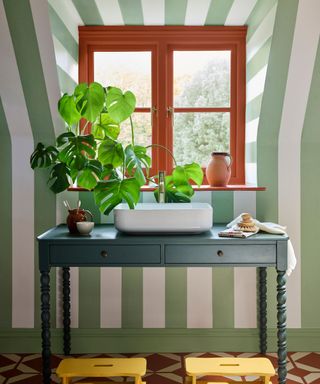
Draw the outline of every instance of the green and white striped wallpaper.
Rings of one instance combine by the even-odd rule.
[[[316,230],[320,213],[317,192],[320,185],[319,162],[320,122],[320,4],[319,0],[48,0],[0,0],[0,80],[1,88],[0,111],[0,150],[2,187],[0,191],[2,206],[0,280],[0,352],[38,351],[40,347],[39,291],[36,235],[65,219],[61,202],[65,198],[74,203],[80,197],[84,206],[93,211],[97,222],[110,222],[113,218],[101,216],[95,207],[90,193],[66,193],[56,197],[48,191],[44,171],[33,173],[29,167],[29,156],[38,140],[50,142],[63,128],[55,107],[60,94],[71,90],[77,82],[78,39],[77,25],[248,25],[247,47],[246,183],[267,186],[267,192],[199,192],[194,199],[213,203],[216,222],[226,222],[245,210],[266,221],[277,221],[287,226],[298,258],[298,266],[288,280],[288,308],[289,348],[320,350],[320,307],[316,300],[318,287],[317,278],[320,265]],[[167,351],[208,349],[215,350],[256,350],[256,272],[249,268],[178,268],[174,269],[154,268],[73,268],[72,273],[72,321],[75,351]],[[61,325],[60,296],[61,277],[59,269],[52,272],[52,315],[53,335],[58,337]],[[268,326],[275,328],[275,272],[270,270],[268,278]],[[145,192],[142,201],[148,201],[153,197]],[[54,337],[53,349],[60,349]],[[269,348],[274,349],[273,338]]]

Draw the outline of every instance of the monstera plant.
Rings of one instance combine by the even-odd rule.
[[[55,193],[59,193],[67,189],[76,182],[77,186],[93,191],[95,200],[101,212],[108,214],[122,201],[126,201],[130,208],[134,208],[140,197],[140,187],[150,181],[156,184],[156,179],[149,175],[151,159],[147,152],[150,146],[146,147],[135,144],[132,116],[135,109],[136,99],[133,93],[129,91],[124,92],[120,89],[115,87],[104,87],[98,83],[94,82],[89,85],[85,83],[78,84],[71,95],[64,94],[58,102],[58,110],[66,125],[66,131],[57,137],[55,142],[47,146],[42,143],[38,143],[30,159],[31,168],[50,168],[48,183],[50,189]],[[171,175],[166,176],[166,202],[189,202],[194,192],[190,182],[200,185],[204,176],[201,167],[195,163],[175,167]],[[130,119],[131,129],[131,144],[125,145],[118,140],[122,124],[126,119]],[[154,196],[157,200],[157,191]]]

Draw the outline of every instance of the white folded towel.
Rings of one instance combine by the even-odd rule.
[[[286,227],[280,225],[275,223],[265,222],[261,222],[255,219],[253,219],[254,222],[256,227],[260,230],[271,234],[277,234],[281,235],[286,234]],[[291,274],[295,267],[297,262],[295,254],[291,240],[289,238],[287,249],[287,270],[286,272],[288,276]],[[231,228],[237,225],[242,219],[241,215],[240,215],[228,224],[227,225],[228,228]]]

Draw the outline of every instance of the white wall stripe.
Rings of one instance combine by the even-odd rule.
[[[225,25],[231,26],[233,25],[237,26],[238,25],[244,25],[252,11],[257,2],[257,0],[234,0],[226,20]]]
[[[143,328],[165,328],[165,268],[153,268],[143,268]]]
[[[6,17],[3,2],[0,0],[0,48],[1,64],[0,69],[1,97],[10,133],[12,145],[12,327],[30,328],[34,327],[34,221],[34,175],[29,165],[29,158],[34,148],[33,137],[17,64]]]
[[[246,89],[247,103],[248,103],[252,100],[259,95],[263,93],[264,89],[267,71],[267,63],[247,84]]]
[[[234,268],[234,320],[235,328],[256,328],[256,313],[257,309],[256,300],[257,300],[256,293],[256,268]],[[234,217],[235,217],[244,212],[249,212],[254,218],[256,215],[256,192],[236,191],[234,193]]]
[[[246,135],[245,142],[247,143],[256,142],[257,140],[258,127],[259,123],[259,118],[256,118],[256,119],[249,121],[251,122],[246,123]]]
[[[122,318],[122,268],[114,267],[116,268],[101,268],[100,271],[101,280],[100,300],[101,304],[100,321],[100,326],[103,328],[121,328]]]
[[[192,267],[187,269],[187,328],[212,328],[213,321],[212,296],[212,268],[204,268]]]
[[[165,1],[163,0],[154,0],[151,2],[148,0],[143,0],[141,1],[142,5],[143,17],[144,21],[144,25],[164,25],[165,23]]]
[[[118,1],[119,0],[96,0],[96,4],[99,11],[101,17],[104,23],[104,25],[123,25],[124,23],[120,7]]]
[[[257,183],[257,164],[255,163],[246,163],[245,166],[246,184],[249,185],[256,185]]]
[[[63,69],[77,84],[78,82],[78,64],[60,42],[60,41],[53,36],[53,40],[55,56],[57,65]]]
[[[50,4],[55,11],[58,15],[75,40],[78,42],[78,26],[83,24],[81,17],[80,17],[76,8],[71,0],[65,1],[67,0],[48,0]]]
[[[211,0],[188,0],[185,19],[185,25],[199,25],[201,26],[205,24],[205,22],[208,12],[210,6]]]
[[[268,13],[254,33],[251,37],[247,44],[247,62],[251,61],[250,60],[258,51],[269,37],[272,36],[277,6],[277,2]]]
[[[279,159],[278,168],[279,166],[278,181],[279,222],[288,226],[288,232],[292,241],[298,261],[296,269],[288,281],[288,297],[287,306],[289,327],[301,327],[301,268],[300,263],[301,241],[301,196],[300,153],[301,137],[316,54],[320,31],[319,17],[320,13],[320,0],[301,0],[299,3],[293,41],[283,108],[280,128],[278,153]]]

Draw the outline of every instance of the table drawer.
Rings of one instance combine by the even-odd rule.
[[[103,244],[99,245],[50,245],[50,261],[51,265],[60,264],[79,266],[84,265],[116,265],[121,264],[122,266],[136,264],[159,264],[161,260],[160,245],[106,245]]]
[[[165,249],[165,262],[168,264],[208,264],[212,263],[225,264],[260,264],[276,264],[276,245],[256,245],[252,244],[248,245],[225,245],[168,245]]]

